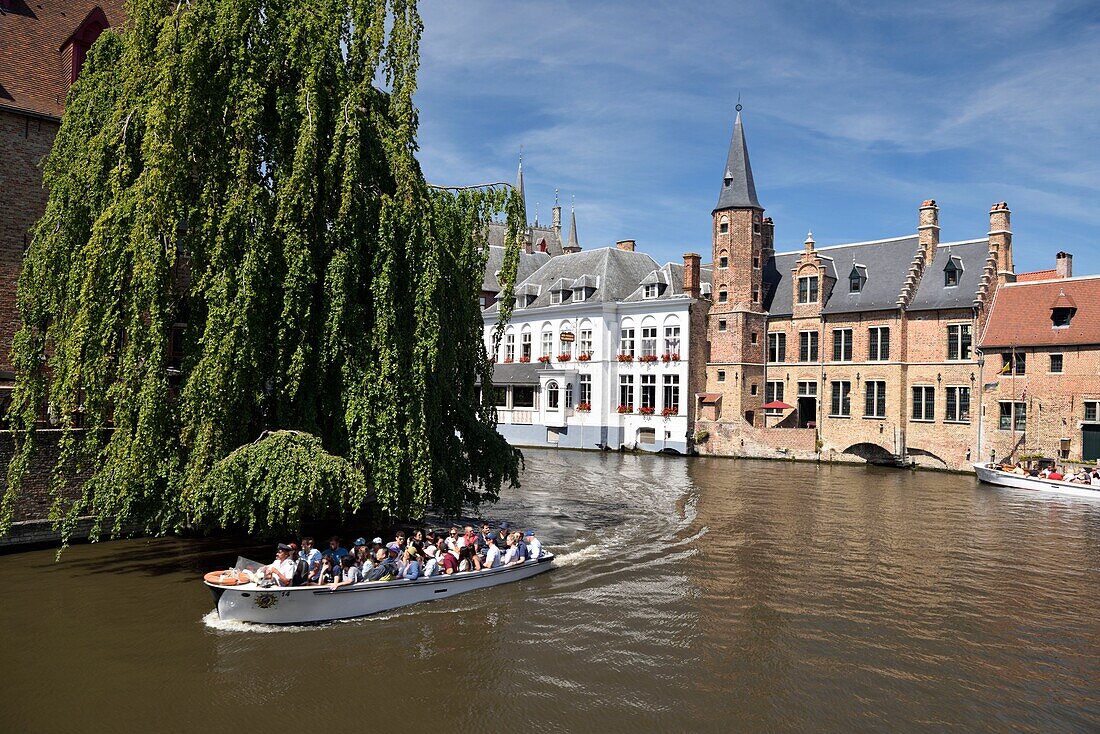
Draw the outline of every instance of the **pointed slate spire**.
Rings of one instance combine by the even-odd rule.
[[[575,212],[575,207],[571,207],[571,224],[568,242],[568,247],[579,251],[580,249],[577,232],[577,226]]]
[[[526,208],[523,172],[522,165],[522,151],[520,154],[516,185],[516,190],[523,201]]]
[[[715,210],[731,208],[750,208],[763,209],[757,198],[740,113],[741,105],[738,103],[735,124],[729,148],[723,183]]]

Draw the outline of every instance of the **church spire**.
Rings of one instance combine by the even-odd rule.
[[[522,161],[522,149],[521,149],[516,183],[515,187],[521,199],[526,207]]]
[[[577,227],[575,211],[575,205],[571,205],[571,214],[570,231],[567,244],[562,251],[566,254],[580,252],[581,248],[579,244],[577,232]]]
[[[735,208],[749,208],[762,209],[757,197],[741,120],[741,105],[738,103],[735,124],[728,152],[726,167],[723,178],[723,183],[715,210]]]

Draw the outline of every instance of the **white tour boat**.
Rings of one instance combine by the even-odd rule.
[[[1096,486],[1015,474],[1003,471],[990,464],[982,463],[973,464],[978,479],[982,482],[1000,486],[1080,497],[1100,500],[1100,487]]]
[[[252,582],[228,585],[212,582],[209,575],[204,581],[213,594],[220,619],[269,624],[295,624],[327,621],[364,616],[408,605],[486,588],[531,577],[551,569],[554,556],[548,552],[538,559],[492,569],[417,579],[412,581],[400,580],[359,583],[341,587],[333,592],[329,586],[261,587]]]

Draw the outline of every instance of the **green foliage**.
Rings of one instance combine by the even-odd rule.
[[[24,324],[12,347],[18,380],[9,417],[21,440],[0,514],[0,533],[8,524],[43,406],[67,429],[79,414],[86,431],[64,431],[55,490],[72,469],[94,470],[78,502],[57,502],[54,517],[65,529],[79,514],[97,517],[96,534],[138,524],[148,532],[166,532],[189,522],[246,524],[255,530],[292,525],[319,500],[347,511],[362,501],[358,481],[337,493],[334,482],[352,479],[346,460],[386,512],[417,517],[430,505],[454,513],[464,504],[494,499],[503,483],[517,483],[519,454],[498,435],[490,397],[478,402],[476,383],[489,384],[492,367],[484,343],[478,297],[487,250],[486,222],[503,209],[509,222],[504,280],[514,279],[524,214],[521,200],[497,188],[451,193],[427,186],[416,161],[417,112],[413,104],[422,23],[412,0],[195,0],[189,3],[131,0],[126,28],[102,34],[69,96],[65,115],[43,175],[51,197],[26,258],[17,293]],[[232,455],[264,432],[282,428],[308,433],[318,445],[269,439]],[[249,474],[239,462],[259,451],[263,459],[263,488],[231,484]],[[244,515],[250,497],[265,504],[258,517]],[[173,338],[182,342],[182,363],[171,362]]]

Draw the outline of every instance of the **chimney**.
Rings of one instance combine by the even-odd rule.
[[[1056,266],[1057,276],[1059,279],[1072,278],[1072,262],[1073,258],[1072,254],[1063,251],[1059,251],[1056,256]]]
[[[527,254],[532,254],[533,250],[531,242],[529,239],[525,239],[523,246],[524,252]],[[540,243],[541,246],[541,240]]]
[[[925,264],[931,263],[935,255],[935,249],[939,243],[939,239],[938,207],[934,199],[924,200],[919,211],[918,239],[920,252]]]
[[[616,241],[616,248],[623,251],[634,252],[635,250],[635,240],[629,240]]]
[[[701,259],[699,254],[693,253],[685,253],[683,256],[684,267],[683,278],[683,287],[685,294],[692,298],[699,299],[701,294],[700,279],[700,265]]]
[[[815,241],[813,238],[812,231],[807,233],[807,238],[804,243],[806,253],[811,253],[814,251]]]
[[[771,217],[765,217],[762,222],[761,232],[762,238],[762,249],[765,260],[774,253],[774,223]]]
[[[1003,283],[1016,278],[1005,277],[1014,273],[1011,244],[1012,244],[1012,237],[1010,221],[1010,211],[1006,202],[994,203],[990,211],[990,228],[988,234],[989,248],[995,259],[998,275],[998,282]]]
[[[562,211],[560,205],[555,205],[552,210],[552,228],[560,234],[562,224],[561,223],[561,215]]]

